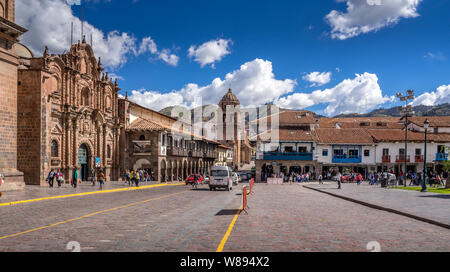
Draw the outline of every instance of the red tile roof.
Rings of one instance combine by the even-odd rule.
[[[316,141],[318,140],[317,135],[315,131],[292,130],[284,129],[281,129],[277,130],[269,130],[260,134],[256,136],[252,137],[252,140],[256,140],[267,141],[271,140],[276,141],[278,140],[283,141],[290,141],[309,142]],[[271,137],[274,136],[273,138]]]
[[[316,129],[316,130],[320,143],[329,144],[372,144],[374,143],[373,139],[367,130],[368,129],[345,129],[323,128]]]

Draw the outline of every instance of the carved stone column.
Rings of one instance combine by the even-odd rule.
[[[73,159],[72,165],[78,167],[78,147],[77,130],[78,126],[77,121],[75,118],[73,121],[73,128],[72,133],[73,133],[72,137],[73,141],[72,145]]]

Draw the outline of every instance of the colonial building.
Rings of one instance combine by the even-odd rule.
[[[405,162],[407,166],[407,171],[419,173],[424,170],[424,162],[426,158],[428,172],[443,172],[443,162],[448,160],[450,147],[450,117],[412,117],[408,127],[408,150],[405,152],[405,126],[400,117],[323,118],[316,120],[311,112],[303,111],[283,111],[252,122],[252,125],[266,123],[265,128],[256,136],[251,139],[257,141],[256,181],[263,182],[270,176],[278,177],[282,172],[285,176],[294,173],[303,173],[324,174],[328,172],[343,173],[357,172],[366,176],[371,172],[393,171],[396,175],[405,171]],[[424,131],[423,124],[426,118],[430,124],[428,132],[427,153],[424,149]],[[278,121],[276,125],[271,124],[274,120]]]
[[[6,183],[2,187],[3,191],[20,189],[24,189],[24,180],[23,173],[18,171],[17,158],[17,113],[18,109],[17,92],[17,68],[19,64],[19,60],[15,48],[18,43],[18,37],[28,30],[15,24],[15,0],[0,0],[0,132],[0,171],[5,177]]]
[[[191,174],[196,174],[209,175],[211,167],[215,162],[218,157],[218,142],[204,137],[193,134],[191,125],[134,103],[126,99],[119,99],[119,113],[121,121],[125,124],[121,131],[121,153],[120,157],[121,165],[121,172],[123,173],[127,170],[136,170],[143,169],[152,174],[152,179],[164,182],[169,181],[185,180]]]
[[[70,181],[74,168],[78,169],[82,180],[88,180],[92,170],[97,167],[103,169],[107,180],[116,180],[119,175],[119,158],[118,154],[119,146],[119,133],[121,125],[118,116],[118,89],[117,81],[114,83],[104,74],[100,58],[96,60],[92,47],[84,41],[72,45],[68,53],[60,55],[49,54],[47,48],[42,57],[32,58],[24,61],[18,72],[18,95],[20,102],[18,125],[18,137],[19,141],[18,152],[18,168],[25,173],[25,180],[27,184],[43,185],[48,174],[51,169],[62,170],[66,182]]]

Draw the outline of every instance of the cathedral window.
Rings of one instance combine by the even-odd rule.
[[[51,143],[51,157],[59,157],[59,155],[58,142],[55,140],[54,139]]]
[[[84,106],[88,106],[90,105],[89,100],[89,90],[88,88],[84,88],[82,91],[81,96],[81,105]]]

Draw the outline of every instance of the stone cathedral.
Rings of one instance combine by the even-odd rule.
[[[85,181],[90,178],[92,169],[96,167],[103,170],[107,180],[117,180],[119,176],[119,160],[118,151],[120,124],[118,116],[118,89],[117,81],[113,82],[103,72],[101,59],[96,59],[92,48],[83,38],[83,42],[72,45],[68,53],[60,55],[49,54],[47,47],[42,57],[33,57],[31,52],[21,55],[18,77],[18,98],[19,102],[18,135],[18,169],[23,172],[27,184],[43,185],[50,170],[62,170],[66,183],[70,182],[74,168],[78,168],[81,180]]]

